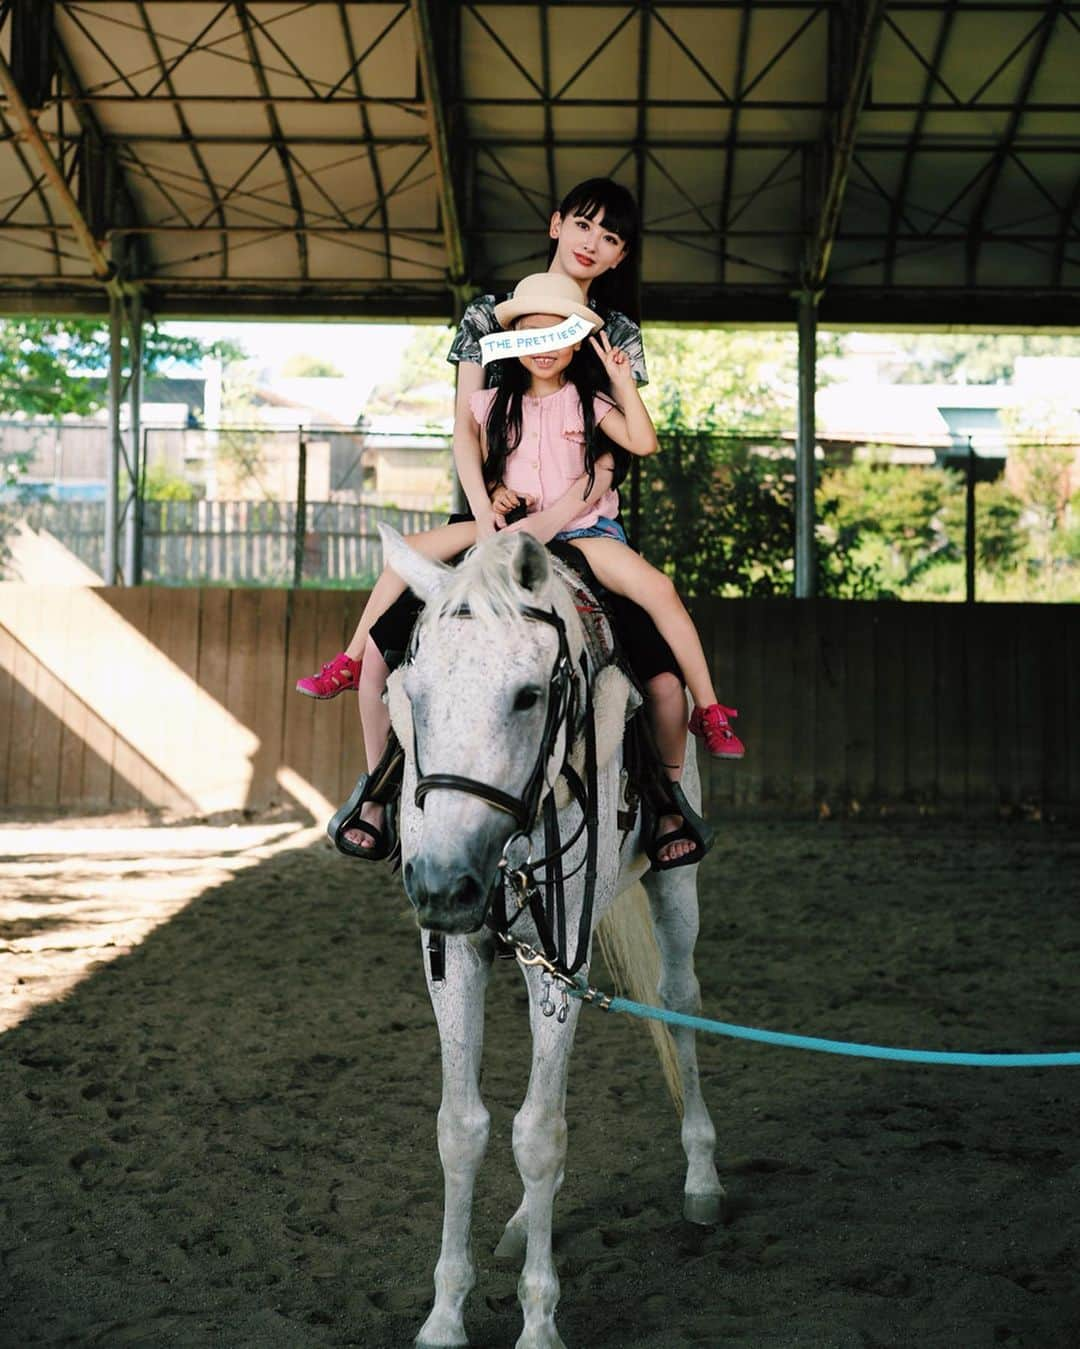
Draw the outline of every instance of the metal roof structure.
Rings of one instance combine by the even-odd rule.
[[[110,287],[140,292],[146,310],[162,316],[451,317],[467,295],[545,265],[546,220],[563,190],[585,176],[612,175],[636,191],[643,210],[643,308],[648,319],[704,322],[792,322],[794,292],[822,292],[822,322],[1076,324],[1080,278],[1080,4],[999,0],[598,0],[386,0],[252,0],[0,0],[0,310],[102,312]]]

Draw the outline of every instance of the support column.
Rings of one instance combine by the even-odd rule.
[[[132,296],[128,313],[128,352],[129,368],[127,398],[129,414],[128,497],[124,522],[125,528],[124,579],[126,585],[139,585],[142,580],[142,498],[143,480],[141,411],[142,391],[143,317],[141,296],[137,293]]]
[[[109,326],[108,415],[108,453],[106,470],[103,579],[106,585],[116,585],[118,576],[118,535],[120,467],[122,455],[121,407],[122,400],[123,332],[123,302],[117,293],[110,293]]]
[[[816,435],[815,414],[817,310],[818,294],[808,291],[798,293],[798,397],[795,477],[795,597],[812,599],[817,590],[815,536],[816,511],[815,506],[816,471],[815,450]]]

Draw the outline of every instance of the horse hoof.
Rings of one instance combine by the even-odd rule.
[[[493,1254],[496,1259],[508,1261],[521,1262],[524,1258],[527,1247],[527,1237],[525,1232],[517,1228],[507,1227],[494,1250]]]
[[[684,1195],[683,1215],[686,1221],[697,1225],[714,1226],[720,1222],[722,1196],[717,1194],[688,1194]]]

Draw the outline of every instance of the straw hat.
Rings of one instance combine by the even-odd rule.
[[[493,312],[502,329],[509,328],[516,318],[531,314],[550,314],[568,318],[577,315],[590,322],[595,330],[600,330],[605,320],[582,301],[580,288],[572,278],[558,273],[544,272],[525,277],[517,285],[511,298],[496,305]]]

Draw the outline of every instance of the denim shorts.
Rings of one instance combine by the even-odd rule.
[[[555,536],[557,539],[571,541],[579,538],[602,537],[613,538],[625,544],[627,543],[627,538],[622,526],[618,521],[607,517],[599,517],[594,525],[585,528],[561,532]]]

